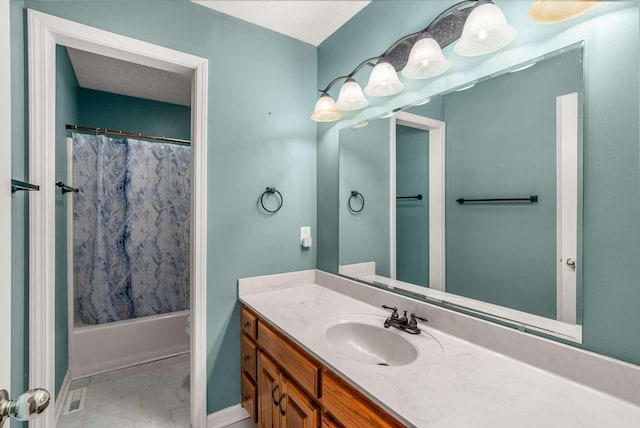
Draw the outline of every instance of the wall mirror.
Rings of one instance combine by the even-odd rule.
[[[583,43],[578,43],[434,96],[426,104],[410,106],[386,117],[374,118],[353,128],[339,130],[339,272],[345,276],[455,308],[498,319],[528,329],[581,342],[582,136],[584,88],[583,65]]]

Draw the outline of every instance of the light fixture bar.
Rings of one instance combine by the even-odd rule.
[[[479,7],[489,5],[495,9],[499,10],[491,0],[463,0],[451,6],[441,13],[424,28],[420,30],[402,37],[394,42],[380,55],[366,59],[356,66],[349,74],[337,77],[330,82],[325,89],[321,90],[322,96],[331,98],[328,93],[337,82],[355,82],[354,77],[363,67],[368,66],[375,67],[372,76],[376,75],[375,81],[370,80],[369,85],[365,88],[364,93],[370,96],[389,96],[401,91],[404,86],[391,71],[391,67],[396,72],[403,70],[407,64],[411,53],[417,42],[425,38],[434,39],[428,42],[432,45],[426,53],[419,55],[417,60],[412,60],[412,71],[402,72],[407,79],[423,79],[433,77],[445,72],[449,67],[448,62],[441,53],[442,49],[463,37],[465,27],[470,16]],[[339,103],[343,111],[355,110],[366,106],[369,103],[362,100],[358,103]],[[480,50],[473,45],[474,50],[455,48],[461,55],[479,55]],[[511,41],[502,40],[494,45],[502,47]],[[383,69],[385,74],[383,80],[377,77]],[[425,48],[427,44],[421,41],[421,48]],[[330,100],[324,99],[324,105]]]

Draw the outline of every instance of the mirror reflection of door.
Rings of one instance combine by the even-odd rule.
[[[402,125],[396,125],[396,279],[401,281],[423,286],[429,286],[429,131]]]

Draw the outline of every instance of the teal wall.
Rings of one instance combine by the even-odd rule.
[[[355,129],[349,128],[341,130],[340,138],[343,143],[340,147],[340,264],[347,264],[367,262],[376,262],[376,274],[390,277],[390,188],[389,184],[390,164],[389,140],[391,131],[389,118],[372,121],[368,126]],[[361,212],[353,213],[348,208],[348,202],[352,190],[360,191],[366,201]],[[361,206],[358,198],[353,198],[352,205],[356,210]]]
[[[412,196],[422,194],[423,200],[397,200],[396,207],[396,279],[424,286],[429,286],[429,131],[398,125],[396,129],[396,190],[397,196]]]
[[[637,221],[640,215],[639,86],[639,31],[638,2],[600,2],[598,8],[580,18],[564,23],[541,26],[528,21],[526,12],[531,2],[497,0],[510,23],[518,29],[518,37],[508,48],[488,57],[462,58],[455,55],[452,46],[446,48],[445,53],[452,63],[450,71],[435,79],[407,82],[404,93],[373,101],[366,110],[345,115],[340,123],[318,125],[318,235],[321,240],[318,246],[318,268],[335,272],[337,268],[338,224],[337,196],[338,130],[391,109],[404,106],[413,100],[432,95],[580,41],[585,40],[584,60],[586,80],[584,133],[583,292],[583,348],[640,365],[640,342],[635,339],[640,313],[637,309],[640,293],[637,282],[640,272],[637,256],[640,252],[640,228]],[[318,47],[318,87],[323,89],[334,77],[348,73],[363,59],[380,54],[395,40],[408,33],[419,30],[450,5],[449,1],[375,1]],[[355,77],[363,85],[367,83],[367,71]]]
[[[148,135],[163,136],[190,140],[191,107],[126,96],[84,88],[80,88],[78,92],[79,116],[75,124],[87,127],[95,127],[126,132],[139,133]]]
[[[175,1],[155,1],[152,8],[146,1],[113,2],[39,1],[11,1],[12,64],[12,177],[27,177],[28,155],[26,65],[26,7],[203,57],[209,60],[208,150],[207,321],[207,353],[208,413],[240,403],[239,310],[237,295],[237,278],[314,268],[316,264],[316,247],[303,251],[299,244],[299,226],[311,226],[313,234],[316,229],[316,126],[308,117],[308,106],[315,104],[316,68],[316,49],[309,45],[210,10],[189,2]],[[13,304],[12,367],[14,374],[12,391],[25,389],[26,357],[27,276],[26,271],[27,207],[23,197],[15,196],[12,208]],[[256,201],[266,186],[276,186],[285,198],[285,205],[276,215],[267,216],[259,210]]]
[[[556,319],[556,185],[556,96],[578,92],[581,105],[583,94],[583,49],[577,48],[539,62],[531,68],[486,80],[467,90],[444,95],[446,131],[446,246],[447,260],[464,260],[464,263],[447,263],[445,289],[449,292],[551,318]],[[539,202],[533,204],[457,204],[457,198],[527,197],[536,194]]]
[[[12,195],[11,218],[11,252],[12,256],[11,267],[11,305],[12,309],[11,320],[11,393],[27,391],[28,387],[28,239],[27,231],[28,217],[28,192],[17,192]],[[25,72],[26,54],[26,41],[23,36],[24,15],[18,3],[10,2],[11,36],[11,112],[12,116],[11,137],[12,145],[11,152],[12,178],[28,182],[28,157],[23,147],[27,144],[28,123],[24,119],[27,115],[27,76]],[[11,419],[10,423],[12,428],[28,425]]]

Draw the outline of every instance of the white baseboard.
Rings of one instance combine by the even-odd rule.
[[[62,383],[59,393],[55,397],[55,412],[56,424],[57,424],[63,412],[65,404],[66,404],[71,382],[71,377],[70,372],[71,371],[67,370]]]
[[[243,420],[249,418],[249,415],[245,409],[239,404],[238,404],[218,411],[207,416],[207,428],[222,428],[232,424]]]

